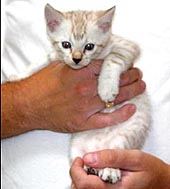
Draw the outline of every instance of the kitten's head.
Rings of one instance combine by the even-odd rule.
[[[47,4],[45,8],[45,17],[47,25],[47,31],[50,38],[52,42],[60,57],[66,64],[75,69],[81,68],[89,64],[92,59],[97,59],[99,55],[109,40],[111,33],[112,25],[112,21],[115,9],[115,7],[105,11],[78,11],[66,12],[62,13],[56,10]]]

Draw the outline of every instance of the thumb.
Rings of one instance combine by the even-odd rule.
[[[105,150],[89,153],[85,154],[83,158],[84,164],[86,164],[88,166],[96,168],[106,168],[104,167],[118,168],[130,171],[138,171],[142,169],[142,164],[145,154],[146,153],[143,153],[138,150],[129,150],[115,149],[113,150]]]

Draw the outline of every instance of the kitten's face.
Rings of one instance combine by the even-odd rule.
[[[78,69],[88,65],[92,59],[98,59],[100,53],[105,46],[109,39],[111,32],[112,20],[115,8],[110,9],[106,11],[90,12],[84,11],[80,11],[68,12],[62,13],[54,9],[50,5],[46,5],[45,11],[45,15],[47,26],[48,34],[54,46],[60,57],[66,64],[75,69]]]

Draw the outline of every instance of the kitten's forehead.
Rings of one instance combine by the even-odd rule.
[[[72,33],[76,41],[77,40],[82,40],[84,37],[87,31],[87,27],[90,22],[94,20],[96,17],[95,13],[91,11],[73,11],[71,12],[67,12],[64,14],[66,18],[67,19],[71,21],[72,25]]]

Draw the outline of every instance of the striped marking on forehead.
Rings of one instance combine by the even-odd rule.
[[[69,12],[65,13],[65,17],[71,21],[72,25],[72,33],[75,39],[75,40],[79,40],[83,39],[84,35],[86,34],[88,22],[92,20],[93,19],[93,15],[92,12],[84,11],[71,11],[73,12]]]

